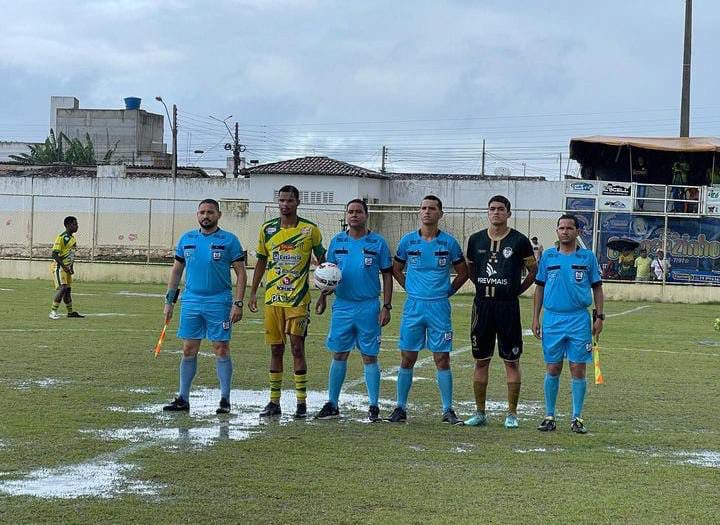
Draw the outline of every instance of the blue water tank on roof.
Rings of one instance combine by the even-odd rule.
[[[141,102],[141,98],[135,97],[126,97],[125,99],[124,97],[125,109],[128,110],[136,110],[140,109]]]

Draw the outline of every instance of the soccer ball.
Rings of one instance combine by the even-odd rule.
[[[334,291],[342,278],[342,274],[340,268],[335,264],[326,262],[321,264],[315,269],[313,281],[316,288],[320,289],[322,291]]]
[[[714,328],[716,331],[720,331],[720,318],[716,318],[714,322]]]

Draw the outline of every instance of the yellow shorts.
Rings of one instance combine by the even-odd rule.
[[[291,307],[287,307],[264,305],[264,315],[265,343],[269,345],[281,344],[285,344],[286,334],[305,337],[307,333],[307,328],[310,321],[310,304]]]
[[[67,273],[63,268],[56,264],[51,266],[51,271],[53,275],[53,282],[56,290],[63,285],[70,287],[72,284],[72,274]]]

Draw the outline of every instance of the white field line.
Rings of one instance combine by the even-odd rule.
[[[649,308],[653,305],[643,305],[645,306],[641,306],[624,311],[611,314],[606,314],[606,317],[615,317],[628,314],[648,308]]]

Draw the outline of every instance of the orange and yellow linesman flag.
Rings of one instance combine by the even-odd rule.
[[[593,340],[592,352],[594,368],[595,384],[598,385],[604,384],[604,378],[602,374],[601,367],[600,352],[600,348],[598,343],[596,339]]]
[[[158,357],[165,338],[166,332],[167,329],[170,322],[170,318],[168,317],[165,322],[159,338],[155,348],[154,350],[154,354],[156,358]]]

